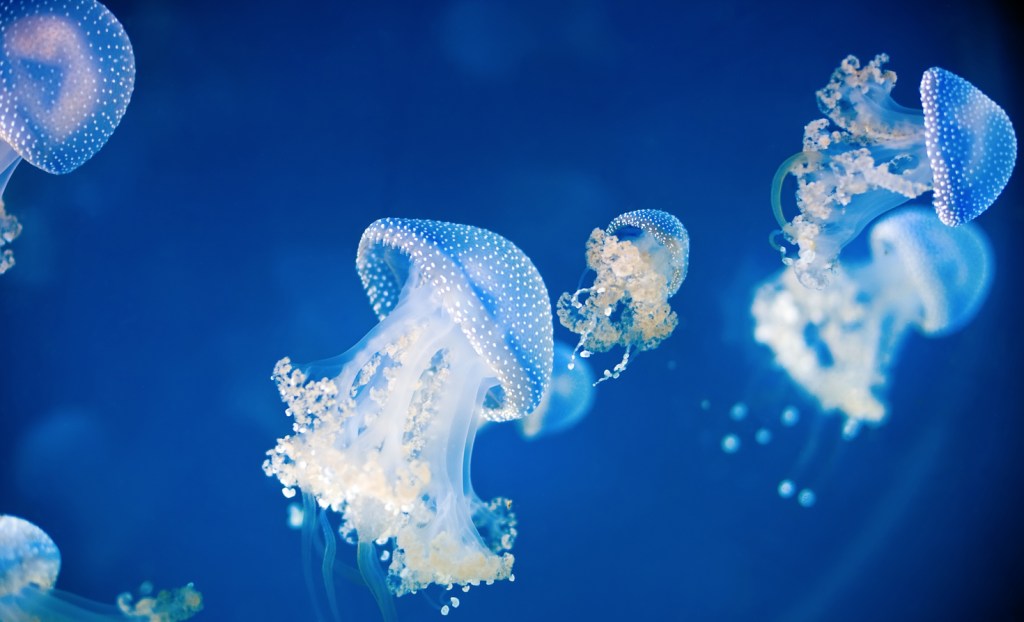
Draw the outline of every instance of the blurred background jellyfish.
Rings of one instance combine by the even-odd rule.
[[[537,409],[533,412],[517,421],[521,435],[528,441],[565,431],[577,425],[593,408],[595,375],[586,359],[573,361],[574,348],[560,341],[554,341],[553,370],[550,385]]]
[[[804,286],[820,289],[829,284],[842,248],[878,216],[931,190],[935,211],[942,222],[953,227],[973,220],[995,201],[1008,181],[1016,160],[1016,136],[1005,111],[966,80],[942,68],[927,69],[920,83],[921,110],[907,109],[895,103],[889,95],[896,82],[896,73],[882,68],[889,58],[882,53],[862,68],[857,58],[849,55],[834,72],[828,85],[816,93],[820,110],[829,117],[813,121],[805,127],[803,151],[785,160],[774,177],[772,192],[773,211],[787,241],[798,246],[797,258],[783,257],[795,267],[795,275]],[[801,213],[787,223],[781,204],[782,183],[790,173],[797,179],[796,202]]]
[[[293,419],[293,434],[280,439],[264,464],[264,472],[281,480],[286,498],[299,489],[324,508],[342,514],[341,534],[346,541],[357,544],[359,569],[387,620],[396,617],[390,595],[402,596],[431,586],[473,585],[511,578],[516,523],[509,499],[480,500],[470,481],[470,463],[475,434],[482,420],[502,421],[520,418],[539,407],[552,373],[552,316],[547,290],[533,263],[513,243],[489,231],[465,225],[426,220],[382,219],[367,227],[357,251],[357,269],[379,322],[361,341],[339,357],[297,368],[287,358],[278,362],[273,377]],[[385,579],[380,560],[390,560]],[[374,545],[386,548],[379,556]]]
[[[924,208],[905,208],[879,221],[869,232],[871,261],[835,270],[833,283],[824,290],[808,289],[800,283],[793,265],[757,288],[751,310],[755,323],[755,339],[771,348],[776,363],[826,411],[839,411],[847,418],[843,436],[852,437],[862,424],[879,425],[887,415],[885,399],[889,371],[909,327],[929,337],[943,336],[962,327],[974,317],[988,294],[994,271],[994,258],[986,235],[973,223],[950,229]]]
[[[0,178],[0,274],[14,265],[12,249],[2,249],[19,235],[21,227],[16,219],[5,212],[1,196],[11,175],[21,159],[51,174],[68,173],[80,166],[102,148],[119,123],[128,105],[134,85],[135,65],[132,47],[122,26],[104,6],[94,0],[0,0]]]
[[[593,352],[605,352],[617,346],[625,348],[622,358],[611,370],[606,369],[598,382],[617,377],[626,369],[632,352],[654,349],[671,334],[677,325],[677,316],[668,303],[685,278],[688,266],[689,240],[685,226],[674,216],[661,210],[638,210],[619,215],[604,230],[594,229],[586,244],[587,267],[595,272],[593,284],[570,293],[563,293],[557,301],[557,314],[562,325],[581,336],[568,365],[572,368],[577,351],[582,358],[589,358]]]
[[[176,590],[162,591],[155,596],[146,594],[137,599],[126,593],[118,596],[117,607],[99,604],[54,589],[61,565],[60,551],[50,537],[40,528],[24,519],[8,515],[0,515],[0,620],[7,622],[107,622],[119,620],[134,620],[140,622],[177,622],[191,618],[202,609],[202,595],[190,584]]]

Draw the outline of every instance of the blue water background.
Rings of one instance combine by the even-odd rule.
[[[754,285],[781,267],[766,238],[773,226],[767,191],[778,163],[800,149],[803,125],[818,116],[814,94],[845,55],[891,54],[898,102],[915,106],[919,75],[936,64],[970,79],[1024,127],[1020,30],[1007,11],[986,2],[483,2],[122,2],[109,3],[132,37],[138,64],[137,89],[122,124],[103,151],[74,174],[53,178],[22,164],[3,198],[26,228],[14,246],[18,264],[0,279],[0,511],[26,517],[45,529],[64,552],[60,588],[105,603],[146,579],[166,588],[193,580],[207,599],[202,620],[314,620],[303,574],[299,533],[286,527],[286,500],[260,467],[264,453],[290,427],[269,376],[276,359],[316,360],[343,352],[375,324],[352,264],[361,230],[383,215],[460,221],[494,230],[518,244],[536,263],[553,297],[578,285],[588,231],[633,208],[667,209],[686,223],[692,242],[690,274],[674,300],[681,326],[659,350],[639,356],[620,380],[602,385],[591,417],[565,435],[526,444],[509,424],[480,434],[472,475],[481,496],[511,496],[520,520],[514,582],[471,590],[453,616],[463,620],[1020,620],[1024,484],[1021,366],[1022,175],[1019,169],[997,204],[978,220],[994,243],[998,269],[990,298],[972,325],[943,340],[910,336],[892,373],[890,421],[850,443],[839,441],[839,419],[819,417],[753,341],[748,310]],[[341,582],[338,589],[345,620],[374,620],[375,606],[365,590]],[[776,485],[787,476],[817,492],[811,509],[778,497]],[[412,595],[398,602],[402,620],[439,620],[431,600]],[[779,412],[792,403],[803,415],[792,429],[778,425]],[[729,456],[719,448],[724,434],[738,434],[741,450]],[[743,422],[727,416],[737,400],[750,406]],[[774,432],[766,447],[753,441],[761,425]],[[339,558],[354,565],[354,548],[344,547]]]

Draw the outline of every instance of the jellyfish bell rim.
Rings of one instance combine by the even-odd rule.
[[[924,117],[926,153],[933,172],[933,206],[940,220],[948,226],[957,226],[971,221],[985,211],[997,200],[1012,174],[1016,159],[1017,141],[1013,125],[1005,110],[970,82],[955,73],[939,67],[931,67],[921,75],[920,94]],[[964,147],[979,142],[985,146],[983,152],[987,157],[980,162],[980,170],[962,166],[957,157]],[[956,123],[951,127],[950,118]]]
[[[538,409],[551,380],[553,361],[553,320],[548,292],[539,272],[527,255],[516,245],[497,233],[476,226],[426,219],[382,218],[370,224],[363,233],[356,254],[357,271],[375,314],[382,320],[394,309],[410,276],[409,265],[416,265],[421,276],[421,285],[432,287],[434,298],[458,326],[474,350],[494,372],[497,383],[484,392],[483,415],[487,420],[502,421],[523,418]],[[519,347],[530,341],[516,331],[517,327],[504,325],[497,315],[496,301],[489,303],[481,297],[489,293],[487,288],[476,282],[455,257],[443,247],[442,233],[449,234],[455,228],[463,240],[475,235],[500,248],[502,255],[516,260],[523,273],[516,275],[535,295],[541,328],[530,333],[541,337],[528,352]],[[501,334],[504,348],[487,348],[478,335]],[[470,326],[467,309],[479,308],[487,326]],[[520,292],[513,297],[521,301],[530,299],[528,293]],[[464,309],[460,305],[467,295],[472,298]],[[387,283],[383,286],[374,277],[387,277]],[[500,355],[501,349],[508,352],[508,359]],[[453,276],[458,282],[447,282]]]

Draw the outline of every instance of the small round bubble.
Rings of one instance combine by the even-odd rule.
[[[747,416],[748,412],[748,408],[746,404],[742,402],[738,402],[731,407],[730,412],[730,417],[734,420],[738,421],[743,420]]]
[[[858,435],[861,428],[861,422],[855,419],[851,418],[844,423],[842,431],[842,438],[847,441],[853,440]]]
[[[795,407],[791,406],[787,406],[782,412],[780,417],[782,424],[788,427],[794,426],[799,420],[799,410]]]
[[[772,435],[771,431],[765,428],[761,428],[756,431],[755,435],[755,439],[758,444],[762,445],[766,445],[771,441]]]
[[[795,491],[795,485],[793,481],[787,479],[782,481],[781,481],[778,487],[778,493],[780,497],[786,499],[790,498],[794,495]]]
[[[287,520],[288,526],[292,529],[297,529],[301,528],[304,520],[305,514],[303,507],[297,503],[289,503],[287,510]]]
[[[728,434],[723,437],[721,443],[722,451],[729,454],[736,453],[740,447],[740,439],[734,434]]]
[[[815,504],[816,500],[816,496],[814,492],[809,489],[802,489],[797,498],[798,503],[803,507],[807,508],[811,507]]]

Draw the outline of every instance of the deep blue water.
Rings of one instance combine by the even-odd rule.
[[[193,580],[206,597],[202,620],[314,620],[303,574],[299,533],[286,527],[286,500],[260,467],[264,453],[290,426],[269,375],[276,359],[316,360],[343,352],[376,324],[352,263],[362,228],[382,216],[429,218],[483,226],[510,238],[534,260],[553,295],[577,287],[588,232],[630,209],[663,209],[678,215],[691,235],[690,274],[674,300],[681,326],[659,350],[638,357],[622,379],[601,385],[591,416],[567,434],[527,444],[508,425],[480,434],[474,454],[474,486],[482,496],[511,496],[519,518],[515,581],[470,591],[453,617],[464,620],[1020,620],[1024,430],[1021,383],[1022,180],[1019,170],[995,206],[977,221],[993,241],[998,269],[990,297],[973,324],[946,339],[909,338],[892,373],[890,421],[848,443],[839,440],[839,418],[819,416],[751,337],[751,288],[780,268],[766,237],[774,225],[767,192],[778,163],[800,149],[803,124],[818,116],[814,95],[844,55],[890,54],[898,101],[913,106],[920,72],[936,64],[968,78],[1024,125],[1020,29],[1000,7],[984,2],[741,3],[489,2],[183,2],[127,0],[107,3],[131,36],[139,69],[132,104],[109,144],[83,168],[60,178],[19,166],[3,199],[26,228],[14,246],[18,265],[0,279],[0,512],[26,517],[48,531],[64,553],[60,588],[102,602],[148,579],[165,588]],[[377,610],[365,589],[338,583],[345,620],[373,620]],[[776,485],[791,476],[818,493],[811,509],[778,497]],[[411,595],[398,602],[402,620],[439,619],[428,599]],[[777,424],[780,410],[798,405],[802,420],[790,429]],[[731,431],[741,438],[740,452],[723,454],[720,439]],[[748,419],[735,423],[727,414],[737,400],[750,406]],[[774,431],[768,446],[752,440],[760,424]]]

